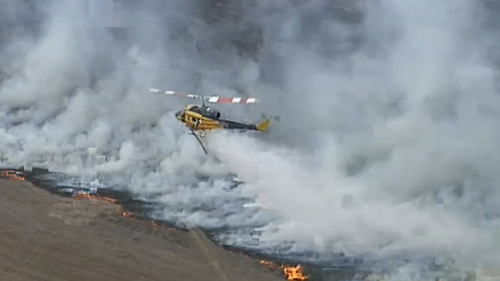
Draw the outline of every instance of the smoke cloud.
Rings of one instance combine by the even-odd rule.
[[[220,5],[198,0],[106,1],[75,0],[3,1],[0,11],[0,162],[4,165],[43,165],[65,172],[85,171],[87,164],[82,159],[89,147],[97,147],[109,160],[96,168],[109,176],[110,182],[163,205],[155,215],[187,225],[223,230],[217,239],[224,243],[267,250],[287,244],[289,253],[314,250],[325,256],[335,251],[375,257],[409,256],[444,257],[455,260],[461,269],[497,265],[500,255],[497,241],[500,162],[499,134],[500,106],[497,64],[498,18],[493,3],[467,0],[382,0],[363,3],[338,1],[314,0],[297,3],[293,1],[220,1]],[[254,122],[260,112],[282,116],[269,133],[236,135],[222,132],[209,135],[206,142],[215,157],[206,157],[194,139],[184,133],[172,114],[189,101],[150,95],[147,90],[152,87],[225,96],[253,96],[263,100],[259,107],[219,106],[230,117]],[[232,189],[231,174],[237,174],[245,183]],[[261,209],[242,208],[249,199],[260,203]],[[401,277],[408,272],[402,269],[396,273]],[[363,16],[350,10],[354,9],[363,11]],[[322,248],[313,241],[324,241]]]

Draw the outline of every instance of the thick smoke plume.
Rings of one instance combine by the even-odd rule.
[[[288,244],[290,252],[315,250],[324,255],[335,251],[377,257],[407,256],[446,257],[456,261],[460,267],[497,266],[500,254],[497,242],[500,162],[499,136],[500,104],[497,64],[497,14],[492,3],[468,0],[382,0],[362,3],[319,0],[299,1],[222,1],[172,0],[168,1],[4,0],[0,12],[0,160],[3,165],[43,165],[66,172],[84,172],[87,164],[81,159],[89,147],[95,147],[110,160],[96,168],[113,182],[165,207],[156,215],[192,226],[231,229],[218,237],[225,243],[262,249]],[[207,143],[219,160],[205,156],[195,142],[173,118],[173,113],[189,101],[149,95],[151,87],[208,94],[256,96],[263,102],[257,107],[220,106],[220,110],[235,118],[258,122],[258,111],[282,116],[268,134],[238,135],[219,133],[208,136]],[[228,173],[235,173],[246,182],[233,190]],[[262,209],[242,208],[246,197],[258,201]],[[345,10],[354,4],[363,15]]]

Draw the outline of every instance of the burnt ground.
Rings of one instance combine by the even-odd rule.
[[[76,280],[86,281],[125,280],[170,280],[174,281],[183,280],[217,281],[242,280],[287,280],[278,272],[273,272],[260,265],[259,261],[241,254],[224,250],[216,245],[199,230],[186,231],[169,228],[165,226],[155,226],[150,222],[136,220],[122,216],[119,205],[92,200],[77,200],[70,198],[65,198],[35,187],[29,181],[14,181],[0,180],[0,279],[5,281],[24,280],[45,280],[49,281]]]

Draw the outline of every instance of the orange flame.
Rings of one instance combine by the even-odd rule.
[[[131,218],[133,217],[133,213],[127,211],[123,211],[121,212],[123,217]]]
[[[74,199],[78,200],[85,199],[90,199],[107,202],[113,204],[117,203],[116,202],[116,199],[111,198],[107,197],[103,197],[96,195],[82,194],[78,194],[74,196]]]
[[[308,276],[303,275],[303,269],[301,265],[298,265],[294,267],[286,266],[282,265],[278,265],[274,263],[269,261],[262,260],[261,259],[260,264],[274,270],[281,269],[283,270],[283,273],[287,279],[287,280],[294,281],[303,281],[308,279]]]
[[[298,265],[294,267],[284,267],[283,269],[283,273],[287,276],[287,280],[306,280],[309,278],[303,274],[303,271],[301,265]]]
[[[124,217],[129,218],[134,218],[134,214],[131,212],[125,210],[121,208],[117,211]],[[149,221],[153,227],[157,227],[160,225],[154,220],[150,220],[152,221]],[[145,221],[139,221],[143,223]]]
[[[16,181],[25,180],[25,177],[20,175],[22,174],[18,172],[13,170],[4,170],[6,171],[1,171],[0,174],[1,177],[6,177],[7,180]]]
[[[262,260],[261,259],[260,264],[265,266],[271,269],[274,269],[275,270],[283,268],[283,266],[278,265],[269,261]]]

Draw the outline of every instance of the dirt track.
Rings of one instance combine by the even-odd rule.
[[[90,200],[76,200],[57,196],[36,187],[26,181],[10,181],[0,180],[0,280],[8,281],[21,280],[73,281],[128,280],[162,280],[183,281],[194,280],[241,281],[250,280],[269,281],[286,279],[278,273],[269,271],[260,265],[258,261],[236,253],[226,251],[215,245],[200,231],[183,232],[124,217],[118,211],[119,206]]]

